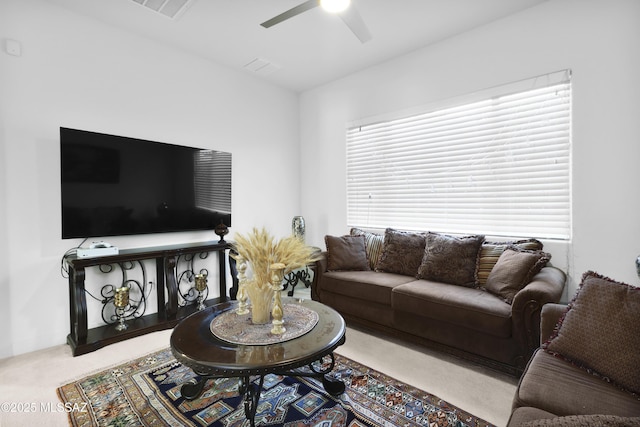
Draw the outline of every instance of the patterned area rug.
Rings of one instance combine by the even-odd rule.
[[[220,426],[231,427],[248,426],[249,422],[245,419],[242,399],[238,394],[238,379],[209,380],[201,397],[190,402],[180,396],[180,385],[196,377],[192,371],[175,360],[170,350],[166,349],[60,387],[57,391],[60,398],[68,407],[79,408],[69,414],[71,426]],[[428,393],[397,381],[390,377],[344,357],[336,355],[336,365],[331,375],[342,380],[346,386],[346,392],[335,399],[325,392],[320,381],[310,378],[266,375],[255,419],[257,426],[288,426],[292,427],[315,426],[328,427],[347,426],[351,427],[370,426],[427,426],[442,427],[491,426],[488,423]]]

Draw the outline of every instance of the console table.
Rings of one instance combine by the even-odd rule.
[[[225,257],[226,252],[231,249],[231,243],[223,242],[207,242],[171,245],[143,248],[123,249],[116,255],[82,258],[71,255],[64,257],[69,267],[70,333],[67,337],[67,341],[71,348],[74,356],[91,352],[110,344],[152,332],[172,328],[181,320],[197,310],[195,304],[179,307],[179,284],[176,275],[176,266],[180,256],[214,253],[218,256],[219,275],[218,280],[220,297],[207,300],[206,305],[217,304],[235,298],[238,286],[235,268],[235,259],[229,257],[233,284],[227,297],[227,291]],[[107,324],[88,330],[86,293],[85,286],[85,269],[89,267],[120,265],[121,269],[124,263],[139,263],[144,260],[155,260],[157,303],[157,312],[128,320],[128,329],[117,331],[115,324]]]

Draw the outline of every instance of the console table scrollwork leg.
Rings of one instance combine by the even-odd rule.
[[[86,342],[88,333],[87,308],[85,289],[85,269],[82,267],[70,269],[69,277],[70,303],[73,304],[71,308],[70,329],[70,334],[76,345],[80,343]]]
[[[177,260],[177,256],[167,256],[164,260],[164,270],[165,284],[167,291],[167,301],[166,314],[169,319],[175,319],[177,314],[178,304],[178,292],[175,271]]]

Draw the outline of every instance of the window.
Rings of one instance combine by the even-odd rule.
[[[408,230],[426,230],[456,234],[480,233],[493,236],[528,237],[566,239],[570,238],[570,127],[571,94],[570,71],[565,71],[518,83],[493,89],[473,100],[401,117],[350,127],[347,132],[347,217],[349,226],[380,228],[391,227]]]

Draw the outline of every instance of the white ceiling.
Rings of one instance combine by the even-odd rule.
[[[257,58],[269,61],[277,69],[269,73],[259,72],[254,74],[274,84],[296,91],[303,91],[504,17],[543,2],[547,0],[352,0],[372,35],[372,39],[363,45],[338,16],[332,15],[317,7],[268,29],[261,27],[261,23],[303,2],[305,0],[192,0],[186,9],[173,20],[135,2],[140,0],[48,0],[54,3],[115,26],[140,34],[238,70]]]

